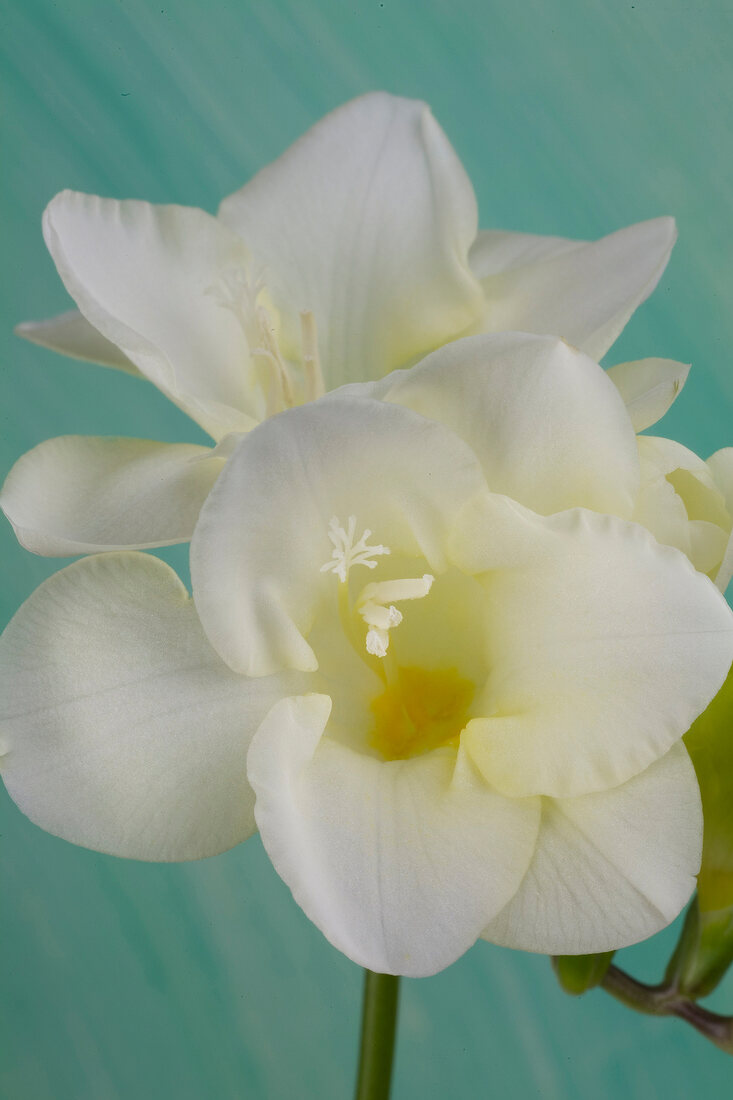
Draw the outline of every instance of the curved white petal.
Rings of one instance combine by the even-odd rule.
[[[641,467],[642,481],[650,481],[656,477],[672,474],[677,470],[687,470],[702,484],[712,489],[716,488],[712,473],[703,459],[679,442],[667,438],[647,435],[637,437]]]
[[[733,576],[733,533],[729,538],[720,564],[714,578],[716,585],[721,592],[725,592]]]
[[[449,965],[472,945],[487,920],[482,914],[495,913],[514,894],[532,857],[539,819],[539,799],[507,800],[491,790],[464,759],[457,764],[455,751],[441,750],[407,761],[385,762],[361,755],[324,735],[330,706],[327,696],[313,695],[278,702],[255,735],[248,756],[248,776],[256,794],[255,816],[265,847],[275,867],[307,914],[336,947],[357,963],[378,972],[426,977]]]
[[[576,505],[630,517],[639,481],[639,464],[635,436],[621,398],[601,367],[557,338],[506,332],[465,338],[441,348],[409,371],[399,372],[377,385],[382,399],[409,407],[425,416],[443,422],[470,444],[482,463],[489,487],[547,515]]]
[[[692,451],[676,441],[660,437],[643,435],[637,437],[642,486],[653,484],[658,478],[665,478],[679,496],[690,520],[704,520],[717,524],[726,529],[730,528],[731,516],[726,506],[725,494],[716,483],[712,468]]]
[[[0,505],[22,545],[37,554],[62,556],[106,550],[154,547],[190,540],[202,504],[223,467],[226,459],[216,457],[211,449],[194,445],[162,443],[138,439],[67,436],[45,441],[21,457],[12,468],[0,494]]]
[[[278,677],[248,681],[231,673],[208,644],[184,587],[170,567],[148,554],[107,554],[80,560],[48,579],[21,607],[0,640],[0,732],[4,753],[0,766],[7,789],[22,811],[41,827],[76,844],[117,855],[148,860],[188,860],[216,854],[247,838],[254,830],[253,795],[246,779],[246,754],[251,736],[275,700],[287,692],[304,689],[296,677]]]
[[[317,667],[316,657],[306,638],[322,600],[335,601],[338,583],[333,574],[320,571],[333,552],[328,524],[333,516],[343,525],[354,515],[357,539],[367,527],[371,532],[370,545],[385,544],[393,552],[426,558],[433,573],[446,569],[445,546],[454,516],[463,502],[486,488],[478,460],[464,442],[443,426],[403,408],[372,400],[333,397],[275,416],[243,438],[202,509],[191,546],[191,568],[195,601],[210,640],[231,667],[250,675],[262,675],[286,666],[310,671]],[[356,565],[366,584],[370,571]]]
[[[482,933],[487,940],[506,946],[550,954],[583,954],[613,950],[646,938],[672,922],[691,895],[700,861],[702,841],[702,811],[695,773],[685,747],[680,743],[642,773],[613,790],[565,800],[545,800],[536,852],[524,881],[513,899]]]
[[[726,482],[719,465],[706,463],[687,448],[673,440],[643,435],[637,438],[640,461],[642,483],[633,518],[648,527],[660,541],[676,546],[688,555],[697,569],[712,576],[723,591],[729,580],[733,562],[728,551],[732,520],[729,499],[725,496]],[[722,486],[717,483],[716,470],[722,480]]]
[[[717,451],[707,459],[707,466],[719,491],[723,494],[728,511],[733,515],[733,447],[726,447]]]
[[[469,254],[470,267],[476,277],[481,279],[540,261],[547,260],[567,252],[583,248],[587,242],[555,237],[500,230],[479,230]]]
[[[703,520],[693,520],[689,522],[690,542],[690,558],[696,569],[711,576],[717,582],[718,572],[724,557],[729,540],[729,532],[716,524]]]
[[[664,416],[681,391],[688,377],[690,366],[676,361],[650,358],[642,360],[622,363],[609,368],[607,373],[621,394],[636,432],[641,432],[653,425]]]
[[[142,377],[137,368],[120,349],[94,328],[78,310],[71,310],[46,320],[20,323],[14,330],[15,334],[35,344],[74,358],[121,370],[135,376]]]
[[[635,503],[632,519],[649,530],[660,543],[674,547],[691,557],[691,536],[689,519],[683,502],[671,484],[662,476],[649,480],[645,480],[641,487]]]
[[[618,336],[634,311],[652,292],[665,268],[676,237],[675,221],[667,216],[626,227],[599,240],[562,250],[553,243],[553,250],[530,262],[518,264],[513,250],[507,250],[507,268],[490,273],[482,282],[486,298],[484,317],[475,331],[523,331],[558,335],[575,345],[596,360],[600,360]]]
[[[118,201],[67,191],[57,194],[44,213],[44,237],[64,284],[91,325],[123,351],[141,372],[217,439],[229,431],[247,430],[260,415],[254,402],[253,375],[244,330],[232,311],[222,305],[217,289],[228,272],[243,270],[248,258],[242,243],[215,218],[198,209],[175,206],[159,206],[132,200]]]
[[[264,270],[264,280],[282,316],[285,353],[296,359],[300,351],[299,310],[311,310],[315,315],[327,389],[349,381],[377,377],[457,335],[478,317],[482,304],[481,288],[469,270],[467,256],[477,228],[476,202],[471,185],[451,145],[424,103],[377,92],[355,99],[325,117],[247,185],[222,203],[218,216],[238,232]]]
[[[462,734],[466,747],[490,784],[507,794],[573,797],[618,785],[649,766],[678,740],[719,690],[733,659],[733,614],[713,584],[676,550],[661,545],[641,526],[580,509],[545,518],[532,514],[514,503],[488,495],[481,505],[468,505],[456,530],[452,555],[467,572],[483,575],[490,607],[489,674],[479,713]]]
[[[717,451],[706,461],[717,487],[723,495],[728,512],[733,518],[733,447],[727,447]],[[715,583],[724,593],[733,576],[733,534],[730,534],[721,564],[715,577]]]

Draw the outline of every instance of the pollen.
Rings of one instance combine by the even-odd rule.
[[[388,761],[412,758],[443,746],[457,746],[462,732],[469,719],[469,708],[475,692],[475,684],[461,677],[455,669],[425,669],[417,667],[398,668],[396,679],[369,705],[375,721],[368,742]]]

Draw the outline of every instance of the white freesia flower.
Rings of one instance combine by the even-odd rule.
[[[733,448],[724,448],[716,452],[705,462],[683,445],[673,440],[640,434],[637,440],[640,463],[640,482],[632,518],[650,529],[660,542],[677,547],[689,557],[697,569],[711,577],[723,592],[733,576]],[[626,403],[634,429],[639,433],[656,424],[679,394],[687,378],[689,367],[672,361],[652,359],[612,366],[608,372]]]
[[[692,891],[701,851],[701,810],[694,772],[680,738],[722,685],[733,656],[733,615],[715,586],[682,555],[619,515],[632,515],[639,482],[637,442],[624,403],[607,375],[586,356],[550,339],[480,337],[436,352],[421,368],[385,380],[381,394],[357,387],[274,417],[244,437],[204,505],[191,547],[195,607],[169,567],[146,554],[114,553],[82,559],[46,582],[19,611],[0,643],[5,782],[21,809],[41,825],[75,843],[146,860],[200,858],[244,840],[257,826],[274,865],[310,918],[350,958],[376,971],[426,975],[448,965],[479,937],[538,952],[581,953],[611,949],[648,936],[673,919]]]
[[[619,364],[606,371],[627,408],[625,416],[612,386],[599,384],[599,373],[580,352],[559,341],[549,353],[547,342],[516,333],[459,340],[406,371],[397,371],[375,383],[344,387],[340,393],[399,402],[452,427],[482,453],[485,437],[490,437],[492,449],[498,436],[513,455],[511,483],[496,482],[491,465],[486,469],[490,484],[544,513],[578,505],[630,518],[648,528],[661,543],[676,546],[724,592],[733,574],[733,448],[721,448],[705,462],[687,448],[673,440],[638,434],[634,451],[632,432],[642,433],[663,417],[684,386],[690,366],[670,360],[649,359]],[[540,448],[563,452],[566,462],[572,461],[575,445],[567,429],[558,426],[571,420],[580,440],[598,432],[597,460],[590,466],[585,455],[578,455],[574,476],[559,478],[553,465],[543,469]],[[528,434],[513,436],[517,418],[504,416],[508,374],[516,375],[512,401],[525,400],[525,390],[541,391],[544,400],[535,403],[537,422],[523,418]],[[585,393],[593,378],[596,391],[593,400]]]
[[[593,243],[477,229],[476,200],[468,178],[448,140],[423,103],[377,93],[361,97],[330,114],[237,193],[224,200],[216,218],[200,210],[62,192],[44,214],[44,237],[62,278],[80,311],[20,327],[20,333],[39,344],[137,374],[151,381],[213,437],[218,448],[127,439],[65,437],[44,442],[20,459],[7,480],[1,502],[23,545],[39,553],[61,555],[128,547],[150,547],[189,540],[199,509],[237,438],[272,413],[307,401],[343,383],[377,378],[464,334],[513,329],[561,335],[596,358],[603,356],[634,310],[656,286],[676,236],[672,218],[660,218],[624,229]]]

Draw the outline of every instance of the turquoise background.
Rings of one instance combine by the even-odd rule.
[[[12,324],[65,309],[68,301],[43,246],[39,221],[44,204],[62,187],[211,209],[332,106],[375,87],[428,100],[468,168],[479,198],[483,225],[590,238],[662,212],[677,215],[681,238],[660,287],[627,328],[609,361],[657,354],[694,362],[689,384],[663,429],[705,455],[733,441],[731,186],[733,159],[730,145],[732,17],[724,2],[552,0],[497,4],[466,0],[330,0],[257,3],[11,0],[0,17],[3,78],[1,452],[3,473],[23,451],[46,437],[70,432],[195,441],[199,430],[153,389],[122,374],[65,360],[13,338]],[[122,861],[74,848],[32,827],[3,796],[3,1057],[0,1090],[8,1100],[128,1100],[346,1097],[353,1079],[361,974],[309,924],[269,865],[258,840],[200,864],[161,866]],[[718,1097],[729,1094],[733,1063],[680,1023],[637,1017],[598,991],[576,1001],[558,991],[547,960],[480,944],[449,970],[432,979],[405,982],[394,1100],[492,1097],[553,1100]],[[26,554],[3,524],[0,614],[4,623],[36,584],[62,564]],[[658,977],[673,937],[669,932],[621,956],[640,977]],[[709,1003],[733,1011],[733,981],[728,980]],[[176,548],[166,557],[185,570],[185,552]]]

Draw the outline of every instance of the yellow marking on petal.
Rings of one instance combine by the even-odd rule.
[[[455,669],[427,669],[409,667],[398,668],[395,681],[389,684],[383,694],[375,698],[369,705],[376,721],[368,742],[387,760],[407,759],[446,745],[457,746],[462,731],[469,720],[468,710],[475,692],[475,684],[461,677]]]

